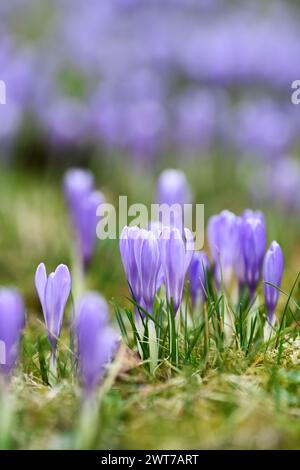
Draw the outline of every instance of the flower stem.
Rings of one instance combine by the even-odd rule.
[[[50,358],[49,371],[49,382],[52,387],[56,385],[57,383],[58,376],[57,371],[57,362],[56,349],[52,349]]]
[[[148,320],[148,327],[149,345],[150,365],[150,370],[151,374],[154,374],[154,372],[157,366],[158,362],[158,351],[157,336],[154,322],[150,320],[149,322]]]

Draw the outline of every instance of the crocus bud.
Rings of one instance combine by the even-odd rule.
[[[105,201],[103,194],[94,190],[94,180],[93,176],[90,172],[78,169],[71,169],[66,174],[64,180],[64,190],[68,204],[71,218],[76,234],[78,249],[84,266],[87,266],[92,256],[96,240],[96,229],[98,220],[97,215],[97,208]]]
[[[107,365],[114,355],[118,346],[118,337],[115,331],[109,325],[109,313],[107,303],[101,296],[92,292],[85,295],[82,299],[78,307],[77,316],[75,324],[75,328],[77,340],[79,366],[80,376],[86,393],[92,392],[101,380]]]
[[[254,211],[250,209],[246,209],[241,215],[240,217],[237,217],[237,224],[236,222],[237,230],[236,253],[234,267],[240,289],[246,284],[246,280],[245,263],[243,251],[244,237],[243,233],[244,227],[244,223],[248,218],[256,219],[254,218],[260,219],[263,225],[265,226],[265,218],[263,213],[259,211]]]
[[[47,276],[46,269],[44,263],[41,263],[36,270],[35,279],[35,284],[42,308],[46,326],[48,333],[48,338],[52,348],[52,351],[55,352],[57,343],[57,339],[60,335],[64,311],[71,289],[71,276],[68,267],[62,264],[59,265],[54,272]]]
[[[176,204],[184,205],[190,202],[191,196],[191,191],[185,175],[181,170],[171,169],[165,169],[160,175],[158,179],[157,190],[157,200],[159,204],[165,203],[169,205]]]
[[[8,376],[12,371],[18,358],[19,352],[19,346],[22,330],[25,324],[25,309],[21,295],[13,289],[1,288],[0,291],[0,372],[5,375]]]
[[[128,284],[129,284],[130,292],[134,297],[137,303],[139,304],[141,300],[141,285],[135,253],[135,242],[138,238],[140,229],[137,227],[127,227],[127,226],[123,228],[120,238],[120,252],[123,265]]]
[[[208,241],[213,260],[215,266],[214,271],[214,275],[217,286],[219,289],[222,277],[226,286],[229,283],[235,263],[236,253],[236,247],[238,239],[238,228],[237,226],[238,220],[237,216],[228,210],[224,210],[220,214],[213,216],[209,219],[207,232],[208,236]]]
[[[83,199],[80,205],[78,213],[79,215],[77,226],[78,243],[82,258],[84,266],[86,267],[90,261],[94,250],[97,236],[96,232],[97,224],[99,220],[97,216],[97,209],[100,205],[104,203],[105,199],[102,193],[97,191],[94,191]]]
[[[183,214],[184,204],[190,203],[191,199],[191,191],[185,175],[182,171],[174,169],[167,169],[160,174],[157,185],[156,198],[159,205],[166,204],[173,207],[170,213],[161,214],[161,222],[165,225],[175,226],[176,227],[183,231]]]
[[[141,229],[139,235],[138,239],[135,244],[135,254],[141,286],[142,306],[144,308],[150,313],[152,313],[153,304],[158,285],[158,277],[161,267],[159,245],[157,238],[153,232]]]
[[[149,229],[149,231],[135,227],[125,227],[122,232],[120,242],[120,247],[121,255],[127,279],[129,283],[136,301],[145,309],[150,313],[152,313],[153,304],[156,292],[159,287],[159,277],[161,265],[160,260],[160,255],[158,239],[158,235]]]
[[[189,270],[190,290],[192,303],[194,308],[199,298],[203,303],[205,300],[207,295],[205,289],[206,289],[207,273],[210,267],[209,261],[207,255],[203,250],[199,252],[195,252],[193,255]]]
[[[241,216],[243,220],[245,220],[249,218],[257,218],[261,220],[264,225],[265,225],[265,218],[264,214],[260,211],[257,210],[255,211],[251,209],[245,209],[242,214]]]
[[[82,200],[91,193],[94,189],[94,179],[93,175],[90,171],[74,168],[69,170],[65,173],[63,185],[64,187],[64,191],[69,207],[71,215],[74,225],[76,225],[78,216],[77,212],[79,207]]]
[[[279,294],[278,288],[280,287],[283,273],[284,265],[284,260],[282,251],[280,245],[275,241],[273,241],[270,246],[264,258],[263,267],[263,279],[264,285],[263,285],[265,301],[268,313],[268,317],[270,322],[272,322],[275,308],[278,302]],[[274,287],[266,283],[270,283],[277,287]]]
[[[191,262],[194,250],[194,241],[192,233],[188,229],[184,228],[185,240],[183,238],[180,231],[174,227],[163,227],[160,239],[160,251],[162,267],[164,274],[167,298],[169,303],[173,302],[174,313],[177,312],[182,300],[184,283],[186,274]]]
[[[249,288],[251,297],[253,297],[260,279],[262,264],[266,246],[266,232],[265,225],[261,217],[254,217],[252,218],[247,218],[243,221],[241,234],[242,238],[242,251],[244,266],[245,281]]]

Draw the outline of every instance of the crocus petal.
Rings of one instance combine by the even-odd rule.
[[[172,228],[164,227],[160,237],[160,250],[161,262],[164,273],[167,297],[170,303],[173,299],[174,312],[176,313],[180,305],[182,299],[184,283],[187,269],[189,266],[192,254],[186,252],[186,247],[180,232],[177,228],[173,227]],[[189,243],[191,243],[191,234],[187,233]]]
[[[193,255],[195,247],[194,241],[194,237],[192,233],[189,229],[185,228],[184,231],[185,236],[186,240],[186,252],[185,269],[186,273],[189,268]]]
[[[47,275],[45,265],[44,263],[40,263],[36,271],[35,278],[35,284],[36,288],[42,307],[45,316],[45,305],[44,301],[45,297],[45,291],[47,280]]]
[[[139,253],[139,258],[137,259],[139,272],[142,288],[142,297],[147,309],[151,314],[154,299],[156,292],[158,275],[160,268],[160,256],[158,242],[154,234],[150,232],[145,231],[141,233],[142,241]]]
[[[230,281],[232,272],[236,264],[236,256],[239,237],[238,224],[238,217],[228,210],[224,210],[220,214],[213,216],[209,219],[207,232],[209,245],[212,256],[215,266],[214,275],[217,286],[219,287],[222,275],[226,286]]]
[[[263,266],[263,276],[264,286],[263,284],[266,307],[268,311],[269,319],[272,320],[273,314],[279,299],[279,292],[278,288],[280,287],[281,283],[284,266],[284,260],[282,251],[280,246],[277,242],[273,241],[270,246],[265,256]]]

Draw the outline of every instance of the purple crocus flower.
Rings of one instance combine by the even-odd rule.
[[[265,219],[264,214],[260,211],[254,211],[250,209],[246,209],[240,217],[237,217],[237,231],[236,250],[236,254],[234,266],[235,270],[235,273],[237,277],[240,291],[246,283],[245,262],[243,251],[244,238],[243,235],[244,222],[248,219],[253,219],[257,218],[261,220],[262,223],[265,227]]]
[[[102,193],[94,190],[94,179],[92,174],[88,171],[77,169],[71,169],[66,174],[64,180],[64,190],[69,207],[72,222],[76,232],[78,247],[82,261],[86,268],[92,256],[96,240],[96,229],[98,221],[97,214],[97,209],[104,201],[104,197]]]
[[[164,273],[167,297],[169,303],[173,302],[174,313],[177,312],[182,300],[184,283],[186,274],[191,262],[194,250],[194,239],[192,233],[186,227],[184,230],[186,240],[184,240],[179,230],[175,227],[163,227],[160,239],[160,249],[162,269]]]
[[[259,282],[261,273],[263,259],[266,246],[266,231],[265,224],[261,217],[248,217],[242,221],[242,228],[240,233],[242,254],[244,266],[244,273],[245,281],[249,288],[251,297],[253,297],[257,286]]]
[[[152,313],[153,304],[156,292],[159,286],[159,277],[161,265],[158,237],[154,231],[141,229],[137,227],[125,227],[121,233],[120,247],[121,255],[127,279],[133,292],[134,297],[140,305],[150,313]]]
[[[140,229],[137,227],[127,227],[127,226],[123,228],[120,238],[120,252],[123,265],[130,290],[134,297],[137,303],[140,304],[142,291],[141,290],[141,285],[135,253],[135,243],[138,238]]]
[[[47,276],[46,269],[44,263],[41,263],[36,270],[35,279],[35,284],[41,304],[48,333],[48,338],[51,345],[53,354],[56,352],[57,339],[60,335],[64,311],[71,289],[71,276],[68,267],[62,264],[59,265],[54,272]]]
[[[64,190],[74,224],[76,224],[78,213],[77,215],[78,208],[82,199],[89,195],[94,189],[95,183],[93,174],[89,171],[76,168],[72,168],[65,173],[64,180]]]
[[[160,257],[159,244],[158,239],[153,232],[141,229],[139,235],[138,239],[135,245],[135,256],[137,263],[139,279],[141,284],[142,306],[150,313],[152,313],[153,304],[158,285],[158,278],[161,266]]]
[[[206,285],[206,278],[207,272],[210,268],[210,264],[207,256],[204,251],[194,252],[192,259],[189,269],[190,290],[191,294],[191,298],[193,306],[195,306],[199,297],[203,303],[205,300],[207,295],[205,291]]]
[[[281,247],[276,241],[273,241],[270,246],[264,258],[263,267],[263,278],[264,286],[263,284],[266,307],[267,307],[269,321],[272,322],[274,313],[278,300],[279,296],[279,291],[275,288],[280,287],[283,273],[284,265],[284,259]],[[266,283],[272,283],[275,287]]]
[[[118,343],[118,338],[116,333],[109,325],[109,313],[107,303],[101,296],[92,292],[85,295],[80,302],[78,309],[78,313],[75,324],[75,328],[77,339],[79,366],[80,376],[86,392],[89,393],[93,391],[100,381],[105,371],[105,367],[113,357],[117,349]]]
[[[183,213],[184,205],[190,203],[191,199],[191,191],[185,175],[182,171],[174,169],[167,169],[160,174],[157,185],[156,198],[159,205],[166,204],[174,209],[170,215],[171,221],[170,219],[169,224],[167,220],[160,220],[165,225],[169,225],[177,227],[182,231],[183,227]]]
[[[236,251],[236,247],[238,239],[238,220],[237,216],[228,210],[224,210],[219,214],[213,216],[209,219],[207,233],[208,231],[208,241],[214,264],[215,264],[214,273],[215,280],[218,287],[220,286],[222,276],[226,286],[230,280],[233,268],[235,264]]]
[[[0,291],[0,372],[5,375],[9,375],[13,369],[17,360],[19,353],[19,346],[22,330],[25,324],[25,310],[22,298],[20,294],[16,290],[7,288],[1,288]]]
[[[165,203],[169,205],[176,204],[184,205],[190,202],[191,198],[191,191],[185,175],[181,170],[173,169],[165,169],[160,175],[158,179],[157,188],[157,200],[159,204]]]

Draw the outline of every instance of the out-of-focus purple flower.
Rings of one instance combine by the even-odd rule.
[[[245,209],[242,214],[241,216],[243,220],[245,220],[249,218],[257,218],[261,220],[261,221],[265,226],[265,218],[264,214],[260,211],[259,210]]]
[[[48,134],[49,139],[54,146],[62,148],[78,144],[89,137],[89,131],[87,123],[87,113],[88,115],[86,104],[72,98],[53,98],[40,113],[40,119]]]
[[[41,304],[43,312],[49,340],[53,352],[55,352],[57,344],[57,339],[60,335],[65,307],[71,290],[71,276],[68,267],[62,264],[59,265],[54,272],[47,276],[46,269],[44,263],[41,263],[36,270],[35,279],[35,285]]]
[[[16,290],[7,288],[1,288],[0,291],[0,365],[0,372],[6,375],[10,374],[18,358],[19,352],[19,346],[22,330],[25,324],[25,310],[22,298],[20,294]]]
[[[159,286],[158,278],[161,266],[158,238],[156,234],[150,230],[149,231],[135,227],[125,227],[122,232],[120,242],[120,251],[126,275],[134,296],[138,303],[150,313],[152,313],[153,304],[156,292]]]
[[[244,273],[245,281],[249,288],[251,297],[253,297],[257,286],[259,282],[261,273],[263,259],[266,246],[266,232],[265,223],[258,215],[257,217],[250,217],[243,219],[241,232],[240,233],[241,237],[242,253],[244,265]]]
[[[67,201],[69,205],[70,211],[75,223],[77,218],[77,213],[81,200],[90,194],[94,189],[95,182],[93,174],[90,171],[77,168],[72,168],[65,173],[64,180],[64,190]]]
[[[175,137],[183,152],[189,151],[193,153],[198,153],[209,148],[215,136],[218,108],[218,103],[214,95],[206,90],[193,89],[189,89],[181,95],[180,95],[175,105],[176,107],[175,112],[176,116],[175,131]]]
[[[174,313],[177,312],[182,300],[183,290],[186,274],[191,262],[194,250],[194,239],[192,233],[186,228],[184,229],[185,241],[180,231],[175,227],[163,227],[160,239],[160,250],[162,267],[164,274],[167,297],[169,303],[173,302]]]
[[[71,169],[66,174],[64,180],[64,190],[69,207],[72,220],[76,233],[78,246],[79,250],[84,266],[87,266],[92,256],[96,240],[96,229],[98,220],[97,215],[97,209],[104,201],[104,197],[102,193],[94,190],[94,179],[92,174],[88,171],[77,169]]]
[[[184,204],[190,203],[191,199],[191,191],[185,175],[181,170],[171,169],[167,169],[161,173],[158,179],[156,195],[156,199],[159,205],[166,204],[169,206],[173,206],[171,211],[163,213],[161,223],[166,226],[168,225],[176,227],[183,231],[183,215]]]
[[[207,232],[208,236],[208,241],[214,264],[215,264],[214,276],[218,287],[220,286],[221,280],[223,278],[225,285],[230,281],[232,271],[235,265],[236,253],[236,247],[238,239],[238,217],[230,211],[224,209],[220,214],[213,216],[209,219]]]
[[[281,247],[276,241],[273,241],[270,246],[265,256],[263,264],[263,278],[264,286],[263,284],[266,307],[267,307],[269,321],[272,322],[274,313],[278,300],[279,296],[279,291],[275,288],[280,288],[283,273],[284,265],[284,259]],[[266,283],[270,283],[277,287],[275,287],[274,287]]]
[[[82,299],[79,305],[75,326],[77,340],[79,367],[81,379],[86,392],[91,393],[101,380],[105,372],[105,368],[116,352],[118,345],[118,338],[116,333],[109,325],[109,313],[107,303],[101,296],[92,292],[85,295]]]
[[[175,204],[179,204],[182,206],[189,203],[191,200],[191,191],[185,175],[181,170],[173,169],[165,169],[160,175],[158,179],[157,188],[157,192],[156,197],[158,204],[166,204],[170,205]]]
[[[299,192],[300,182],[300,168],[299,161],[290,157],[284,157],[275,162],[271,169],[269,174],[265,176],[264,183],[266,190],[266,195],[269,200],[273,202],[276,201],[280,207],[289,211],[292,210],[299,210],[300,206],[300,196]],[[277,191],[273,191],[275,187]]]
[[[264,158],[279,156],[287,151],[293,142],[295,135],[295,126],[287,108],[282,108],[275,102],[263,102],[254,103],[243,103],[239,108],[237,115],[237,121],[239,125],[235,127],[236,137],[238,141],[238,145],[242,150]]]
[[[190,289],[192,302],[193,306],[195,306],[199,297],[203,303],[205,300],[207,295],[205,291],[206,287],[207,273],[210,267],[210,264],[207,255],[203,250],[199,252],[195,252],[192,259],[189,270]]]
[[[92,256],[95,246],[97,236],[96,231],[98,220],[97,213],[97,209],[100,205],[104,203],[105,199],[102,193],[95,190],[86,197],[85,197],[80,205],[79,212],[79,217],[77,223],[78,239],[80,250],[85,268],[87,266]]]

